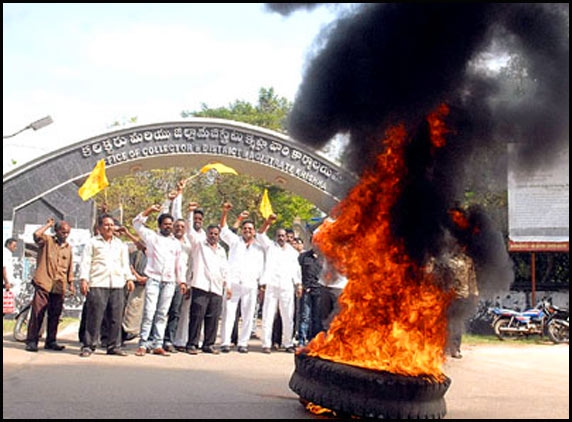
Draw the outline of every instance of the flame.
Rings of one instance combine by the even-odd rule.
[[[430,272],[416,264],[407,256],[401,243],[390,234],[390,211],[401,191],[400,181],[407,173],[403,154],[409,138],[403,125],[399,124],[388,130],[383,141],[385,149],[377,158],[375,168],[363,175],[358,183],[335,210],[334,220],[324,223],[315,238],[316,243],[336,268],[348,277],[348,283],[340,297],[341,311],[332,322],[327,333],[322,332],[310,342],[304,350],[308,355],[355,366],[410,376],[427,376],[434,379],[443,379],[441,368],[445,360],[444,351],[447,327],[446,310],[451,298],[450,292],[443,291]],[[447,106],[440,106],[428,119],[432,145],[436,147],[444,146],[444,134],[448,131],[441,120],[448,112]]]
[[[457,209],[452,209],[448,211],[448,212],[451,218],[451,219],[456,226],[462,230],[468,230],[470,225],[468,220],[464,213],[461,210]]]
[[[474,224],[473,228],[467,216],[465,211],[457,208],[453,208],[448,211],[448,213],[452,221],[458,229],[469,233],[473,236],[477,236],[480,232],[480,228]]]
[[[308,411],[316,415],[326,415],[335,417],[337,415],[334,411],[310,402],[308,402],[305,407]]]
[[[439,148],[443,147],[446,143],[445,139],[445,135],[451,132],[446,126],[443,120],[448,114],[450,110],[446,104],[440,104],[437,108],[433,113],[430,113],[427,119],[429,126],[430,136],[431,142],[434,147]]]

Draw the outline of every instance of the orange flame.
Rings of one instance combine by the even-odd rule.
[[[316,415],[323,415],[336,416],[335,412],[331,410],[310,402],[308,402],[305,407],[308,411]]]
[[[384,141],[385,149],[377,158],[375,170],[365,173],[346,198],[337,207],[334,222],[324,223],[315,237],[315,241],[334,266],[348,278],[348,283],[340,297],[341,311],[332,322],[327,333],[321,333],[304,348],[308,355],[356,366],[410,376],[426,375],[441,380],[447,329],[446,311],[451,295],[440,288],[430,272],[411,261],[404,251],[403,245],[391,235],[389,218],[391,209],[400,193],[400,182],[407,172],[404,160],[404,150],[409,139],[403,125],[398,125],[387,131]],[[444,145],[444,141],[436,142],[446,131],[442,122],[438,123],[437,118],[445,116],[448,109],[440,107],[437,113],[432,114],[430,123],[433,146]]]
[[[433,146],[438,148],[442,147],[446,144],[445,139],[445,135],[451,131],[446,127],[443,118],[447,116],[449,112],[449,107],[445,104],[440,104],[434,112],[430,113],[427,119],[429,126],[430,136],[431,142]]]
[[[476,225],[471,228],[471,224],[468,219],[466,213],[462,210],[453,208],[447,212],[451,218],[452,222],[460,229],[464,231],[469,231],[470,234],[474,236],[478,235],[480,232],[480,228]]]
[[[452,209],[448,211],[448,212],[454,224],[459,228],[463,230],[467,230],[469,227],[469,222],[467,218],[464,213],[460,210],[456,209]]]

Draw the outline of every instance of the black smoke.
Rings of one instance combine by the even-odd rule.
[[[448,3],[405,3],[365,4],[333,22],[321,36],[319,49],[308,63],[288,121],[289,136],[315,148],[323,147],[335,134],[346,134],[350,141],[342,157],[343,164],[360,174],[367,169],[382,150],[381,138],[387,128],[398,123],[404,123],[413,139],[406,156],[409,174],[403,181],[403,193],[392,213],[392,225],[395,235],[403,239],[409,252],[418,260],[439,253],[447,225],[447,210],[462,197],[468,185],[479,185],[483,162],[493,163],[499,185],[506,186],[506,144],[515,141],[519,146],[518,165],[531,170],[550,164],[553,157],[569,148],[569,4]],[[443,102],[452,108],[446,122],[452,131],[446,136],[447,144],[436,155],[428,146],[426,116]],[[507,90],[507,79],[478,65],[486,54],[507,54],[519,60],[521,74],[515,74],[511,81],[520,88],[519,93]],[[492,240],[483,250],[507,251],[491,224],[485,224],[481,238]],[[279,4],[270,10],[293,12],[294,4]],[[502,258],[509,260],[505,251]]]
[[[266,3],[264,5],[267,10],[275,12],[287,16],[294,12],[302,9],[311,10],[323,3]]]

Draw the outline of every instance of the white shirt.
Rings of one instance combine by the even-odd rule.
[[[227,283],[232,287],[233,284],[242,286],[248,288],[258,288],[258,284],[264,269],[264,249],[255,241],[249,246],[244,242],[243,238],[234,233],[226,225],[222,227],[220,237],[229,247],[229,255],[228,260],[229,270],[227,279]]]
[[[89,287],[110,288],[123,288],[128,280],[134,279],[130,269],[128,248],[126,244],[117,237],[112,237],[110,241],[106,241],[101,235],[96,235],[90,239],[84,248],[80,264],[80,280],[87,280]]]
[[[301,268],[298,261],[299,254],[290,244],[286,243],[281,247],[277,242],[270,240],[266,234],[257,234],[256,240],[262,245],[266,252],[266,259],[265,270],[260,284],[268,287],[273,286],[283,289],[293,289],[294,286],[301,285]]]
[[[191,244],[185,235],[182,239],[178,239],[181,243],[181,257],[180,255],[181,264],[180,262],[181,267],[185,269],[184,281],[188,284],[191,282],[192,276],[192,269],[191,248],[192,250]]]
[[[4,269],[5,267],[7,280],[11,286],[15,285],[14,269],[13,260],[13,253],[6,247],[4,247],[3,252],[3,267]]]
[[[206,233],[203,229],[197,232],[190,223],[187,227],[187,232],[191,245],[191,254],[193,266],[193,277],[191,282],[191,286],[207,292],[211,292],[218,295],[222,295],[226,281],[228,269],[228,263],[225,249],[218,243],[213,247],[206,241]]]
[[[172,235],[168,236],[164,236],[148,228],[144,225],[148,218],[139,213],[133,220],[133,226],[145,244],[147,249],[147,264],[145,270],[145,274],[149,277],[160,281],[181,283],[185,282],[186,269],[181,265],[185,264],[181,258],[182,250],[181,242]]]
[[[174,220],[181,219],[183,218],[182,209],[182,195],[178,194],[173,200],[167,199],[162,203],[160,211],[159,210],[160,215],[164,213],[170,213],[174,218]]]
[[[319,279],[319,283],[327,287],[343,289],[347,285],[348,281],[347,277],[340,273],[326,260],[324,263]]]

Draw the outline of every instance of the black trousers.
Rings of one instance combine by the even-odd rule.
[[[322,330],[327,331],[331,322],[335,316],[340,310],[340,306],[338,301],[339,297],[344,290],[340,288],[324,287],[321,290],[321,297],[320,304],[321,308]]]
[[[222,296],[196,288],[192,288],[192,295],[189,322],[189,330],[187,347],[193,346],[198,347],[199,343],[201,330],[204,322],[204,336],[203,347],[214,345],[216,341],[219,319],[222,308]]]
[[[88,347],[94,350],[101,335],[102,322],[105,316],[108,316],[107,337],[107,350],[109,351],[121,346],[121,328],[125,296],[123,288],[107,288],[91,287],[87,295],[85,304],[86,310],[86,320],[83,346]]]
[[[180,317],[183,300],[184,295],[181,292],[179,288],[177,288],[173,296],[170,308],[168,312],[168,319],[164,337],[163,345],[173,344],[175,340],[177,329]]]

